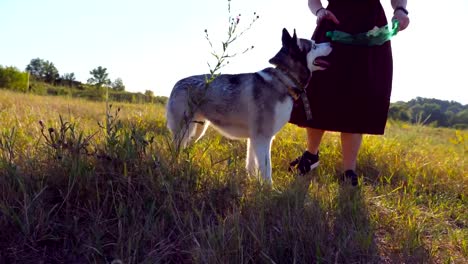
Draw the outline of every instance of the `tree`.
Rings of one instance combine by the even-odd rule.
[[[423,105],[424,112],[427,116],[431,116],[430,117],[427,122],[436,124],[436,126],[441,126],[446,127],[448,124],[448,120],[445,115],[441,110],[441,105],[433,102],[429,103],[427,103]]]
[[[390,106],[388,114],[388,117],[395,120],[399,120],[407,122],[410,119],[408,114],[408,110],[406,104],[403,102],[396,102],[398,103],[394,103]]]
[[[145,102],[153,103],[154,101],[154,92],[151,90],[145,90],[144,94],[145,98]]]
[[[42,80],[44,75],[44,67],[45,61],[39,58],[35,58],[34,60],[33,58],[27,66],[25,70],[29,72],[31,76],[38,80]]]
[[[55,83],[55,82],[59,77],[59,73],[57,69],[53,63],[48,61],[45,61],[44,66],[44,81],[51,84]]]
[[[44,81],[51,84],[55,82],[59,77],[59,73],[57,69],[53,63],[39,58],[36,58],[31,60],[29,64],[27,66],[25,70],[29,72],[31,76],[37,80]]]
[[[65,73],[62,77],[62,79],[68,83],[69,87],[72,87],[73,82],[76,80],[75,75],[74,73]]]
[[[151,90],[146,90],[144,94],[145,94],[146,97],[151,97],[149,98],[154,97],[154,92]]]
[[[123,82],[121,78],[116,78],[118,79],[115,79],[111,86],[113,87],[111,88],[117,91],[125,91],[125,84],[124,86]]]
[[[93,77],[89,79],[88,78],[88,83],[94,85],[98,88],[100,88],[103,86],[110,85],[111,83],[110,79],[108,77],[107,68],[104,68],[100,66],[90,71],[90,73]]]
[[[468,108],[459,112],[453,119],[453,125],[459,128],[464,129],[468,128]]]

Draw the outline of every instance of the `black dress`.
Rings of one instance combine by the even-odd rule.
[[[390,40],[380,46],[357,46],[333,43],[333,50],[327,59],[331,64],[327,70],[314,72],[310,85],[306,88],[313,116],[312,120],[307,121],[303,105],[301,100],[295,101],[290,122],[301,127],[308,127],[331,131],[368,134],[384,134],[391,94],[393,67],[392,54]],[[338,26],[329,20],[318,25],[312,37],[318,43],[331,41],[326,36],[326,31],[338,30],[354,34],[368,31],[375,26],[379,27],[389,24],[379,0],[329,0],[328,10],[334,13],[340,22]]]

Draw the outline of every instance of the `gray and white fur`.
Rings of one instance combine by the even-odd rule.
[[[293,105],[293,99],[287,88],[295,87],[302,89],[298,84],[305,85],[313,71],[325,69],[328,64],[321,57],[329,55],[332,49],[329,43],[316,44],[310,40],[297,38],[295,30],[292,38],[287,30],[283,29],[281,49],[269,62],[277,67],[270,67],[254,73],[232,74],[222,74],[218,76],[207,86],[206,81],[211,75],[198,75],[185,78],[177,82],[172,91],[167,104],[166,114],[168,127],[172,134],[177,147],[185,147],[194,138],[196,142],[202,137],[210,124],[223,135],[232,139],[247,139],[247,147],[246,168],[250,175],[255,175],[259,172],[265,181],[272,183],[271,158],[271,144],[274,137],[289,120]]]

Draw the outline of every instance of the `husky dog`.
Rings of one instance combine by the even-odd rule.
[[[210,75],[198,75],[185,78],[177,82],[172,91],[167,104],[166,115],[168,128],[172,133],[176,147],[185,147],[194,137],[196,141],[202,137],[210,124],[222,134],[232,139],[247,139],[246,168],[250,175],[260,172],[264,180],[271,184],[271,144],[275,135],[289,120],[293,105],[293,100],[297,99],[307,83],[313,71],[326,69],[329,63],[321,57],[329,55],[332,49],[329,43],[316,44],[310,40],[297,38],[295,30],[292,38],[287,30],[283,28],[282,37],[282,46],[278,53],[269,61],[276,68],[270,67],[254,73],[232,74],[221,74],[207,84]]]

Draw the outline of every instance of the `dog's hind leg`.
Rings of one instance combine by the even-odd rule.
[[[250,145],[252,143],[255,154],[258,167],[263,178],[266,181],[270,184],[272,184],[272,180],[271,173],[272,175],[271,162],[271,147],[272,137],[267,137],[263,136],[259,137],[249,139],[251,140]]]
[[[197,124],[190,121],[185,117],[183,113],[173,112],[168,111],[167,118],[167,125],[173,136],[174,145],[175,145],[177,149],[184,148],[186,147],[195,134]]]
[[[251,175],[255,175],[258,165],[256,164],[256,160],[255,151],[252,144],[250,139],[247,139],[247,145],[246,164],[246,169],[250,176]]]
[[[196,123],[195,128],[195,133],[193,137],[195,138],[195,142],[196,142],[201,139],[204,135],[206,131],[210,124],[211,123],[207,120],[201,117],[199,118],[195,118],[195,121],[192,121]]]
[[[196,143],[196,141],[197,141],[203,136],[207,129],[209,125],[209,121],[204,119],[201,115],[196,114],[194,118],[193,117],[191,121],[182,121],[181,128],[182,128],[179,133],[180,144],[184,149],[194,138]]]

